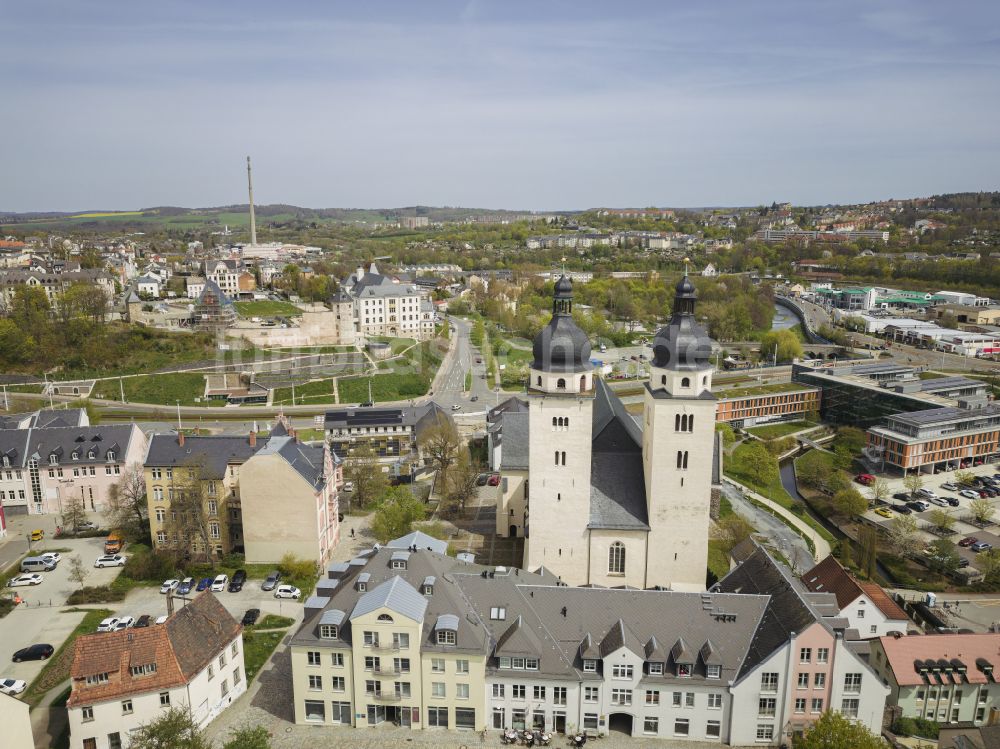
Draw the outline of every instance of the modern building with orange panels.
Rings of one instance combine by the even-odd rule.
[[[1000,405],[992,404],[979,408],[965,408],[945,407],[886,416],[884,425],[872,427],[867,431],[868,441],[864,455],[873,466],[893,467],[902,471],[917,470],[927,473],[937,469],[952,469],[971,466],[1000,457]]]
[[[739,389],[727,398],[726,391],[718,392],[716,422],[727,422],[737,428],[772,422],[798,419],[810,412],[820,412],[821,388],[790,383],[782,386],[766,385],[756,388]]]

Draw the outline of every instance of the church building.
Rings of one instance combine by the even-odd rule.
[[[556,284],[552,319],[535,339],[527,389],[527,408],[502,414],[500,467],[501,479],[497,518],[497,535],[525,537],[523,567],[532,571],[543,567],[569,585],[648,588],[659,586],[682,591],[704,591],[706,580],[710,508],[715,456],[715,399],[711,391],[711,341],[694,316],[696,291],[686,275],[677,286],[672,318],[654,337],[650,376],[645,385],[641,421],[629,414],[618,397],[593,370],[590,341],[572,319],[572,283],[564,275]]]

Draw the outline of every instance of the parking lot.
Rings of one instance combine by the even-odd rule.
[[[913,517],[924,523],[930,524],[931,513],[935,510],[942,510],[955,518],[954,533],[946,537],[957,544],[963,538],[971,536],[1000,548],[1000,525],[991,525],[984,530],[963,520],[972,514],[969,508],[972,499],[960,496],[958,492],[940,488],[943,483],[954,482],[955,471],[948,471],[924,477],[924,488],[931,490],[940,497],[956,499],[960,502],[958,506],[942,507],[930,502],[927,511],[911,513]],[[992,476],[1000,471],[1000,465],[988,464],[965,470],[978,476]],[[891,494],[907,492],[902,477],[884,477],[890,485]],[[879,526],[888,525],[893,519],[881,516],[872,509],[865,513],[865,519]],[[957,552],[974,567],[976,554],[970,548],[958,547]],[[994,523],[1000,523],[1000,496],[989,500],[998,511],[993,519]],[[919,537],[927,544],[941,537],[922,530]],[[891,505],[902,504],[901,500],[891,498],[887,500]],[[867,498],[870,494],[863,486],[856,486]]]

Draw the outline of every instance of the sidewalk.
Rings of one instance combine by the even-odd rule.
[[[779,517],[787,524],[800,531],[803,536],[810,539],[814,546],[815,551],[814,556],[815,561],[820,561],[830,555],[831,551],[830,544],[811,527],[789,510],[738,482],[728,477],[724,477],[723,482],[732,485],[757,502],[765,506],[774,514]]]

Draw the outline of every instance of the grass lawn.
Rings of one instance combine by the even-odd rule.
[[[285,631],[265,632],[261,633],[248,629],[243,632],[244,661],[248,685],[270,658],[278,644],[285,635]]]
[[[777,393],[801,391],[810,387],[796,383],[774,383],[742,388],[729,388],[716,391],[717,398],[735,398]]]
[[[194,399],[202,397],[205,387],[205,375],[198,373],[178,373],[170,374],[152,375],[100,381],[95,387],[92,397],[102,399],[121,401],[121,387],[124,387],[126,400],[132,402],[173,405],[179,400],[181,405],[189,406],[198,405]]]
[[[233,303],[241,317],[285,317],[302,315],[302,310],[289,302],[270,300],[258,300],[254,301],[240,301]]]
[[[293,618],[271,614],[267,614],[254,625],[256,630],[277,629],[286,629],[296,623]]]
[[[809,423],[802,421],[795,421],[791,422],[784,422],[760,426],[747,429],[748,432],[764,440],[768,440],[777,439],[803,430],[809,427]]]
[[[717,540],[709,540],[708,563],[708,569],[718,579],[722,578],[730,571],[729,557],[722,547],[722,542]]]
[[[388,343],[391,351],[394,356],[398,355],[405,350],[410,348],[417,344],[416,340],[411,338],[389,337],[371,337],[370,340],[375,342]]]
[[[930,371],[924,371],[918,373],[918,378],[922,380],[938,379],[947,376],[941,373]]]
[[[295,405],[328,404],[335,403],[333,392],[332,378],[328,378],[298,385],[294,389]],[[273,399],[273,405],[292,405],[292,387],[287,387],[275,388]]]
[[[409,399],[426,395],[430,387],[431,376],[423,376],[417,373],[407,373],[389,372],[371,377],[372,398],[377,402]],[[352,377],[339,380],[339,389],[341,402],[347,404],[367,402],[369,377]]]
[[[94,632],[101,621],[112,614],[111,610],[104,609],[88,610],[83,619],[48,661],[41,672],[30,685],[24,694],[23,700],[33,707],[37,705],[48,691],[69,678],[74,651],[74,644],[77,636]],[[69,613],[80,609],[69,609],[62,612]]]

